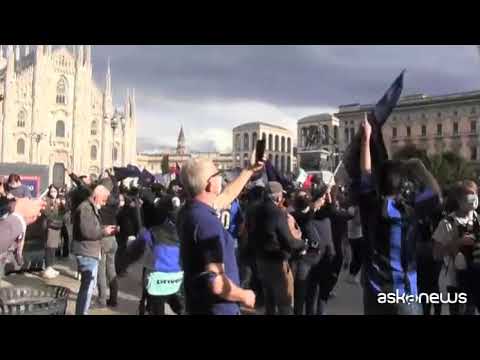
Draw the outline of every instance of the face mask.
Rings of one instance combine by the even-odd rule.
[[[478,195],[474,194],[469,194],[461,201],[460,206],[463,211],[470,211],[478,209],[479,201]]]

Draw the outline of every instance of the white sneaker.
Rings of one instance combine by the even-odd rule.
[[[59,274],[59,273],[55,271],[52,267],[48,267],[42,274],[42,277],[46,279],[52,279],[56,278]]]

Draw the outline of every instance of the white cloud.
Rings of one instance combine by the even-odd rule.
[[[232,129],[236,126],[249,122],[255,122],[259,121],[283,126],[292,131],[294,139],[296,138],[296,123],[302,117],[325,112],[336,112],[335,108],[321,107],[281,107],[271,104],[245,99],[234,99],[230,100],[218,99],[210,99],[206,101],[182,100],[158,96],[137,94],[138,120],[138,136],[149,139],[150,142],[171,146],[176,146],[179,129],[183,124],[187,146],[194,150],[211,151],[215,149],[219,151],[231,151],[232,145]]]

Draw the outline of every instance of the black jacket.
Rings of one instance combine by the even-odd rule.
[[[254,242],[256,256],[264,259],[279,260],[288,260],[294,251],[300,251],[305,248],[305,242],[302,240],[298,240],[293,237],[288,226],[287,213],[276,206],[271,200],[267,199],[255,210],[256,224],[253,230],[252,235],[253,239],[248,239]]]

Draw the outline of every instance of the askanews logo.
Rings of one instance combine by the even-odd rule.
[[[395,293],[379,293],[377,296],[377,302],[380,304],[408,304],[413,303],[436,304],[466,304],[468,299],[466,293],[445,294],[441,293],[433,293],[429,294],[425,293],[421,293],[417,295],[413,295],[401,294],[397,289]]]

